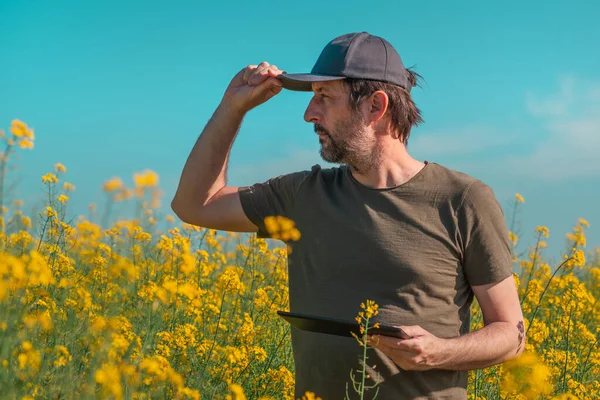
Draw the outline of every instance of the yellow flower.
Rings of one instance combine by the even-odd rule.
[[[133,178],[136,188],[140,188],[153,187],[159,184],[159,177],[157,173],[153,171],[147,169],[140,173],[134,173]]]
[[[52,320],[48,312],[40,312],[27,315],[23,318],[24,325],[31,329],[37,325],[39,325],[43,330],[48,331],[52,329],[53,325]]]
[[[575,246],[579,246],[584,247],[586,246],[586,237],[584,231],[583,225],[578,225],[573,228],[573,233],[567,233],[566,236],[570,241],[573,241]]]
[[[502,384],[502,392],[514,395],[519,394],[523,395],[528,399],[535,399],[539,394],[548,395],[553,391],[551,380],[551,369],[540,360],[539,360],[536,354],[531,352],[524,352],[517,358],[506,361],[503,365],[505,372]]]
[[[524,203],[525,200],[524,199],[522,195],[518,193],[514,196],[516,197],[516,201],[519,203]]]
[[[283,241],[287,241],[291,240],[296,241],[300,239],[301,235],[298,229],[296,229],[292,220],[286,217],[282,216],[268,216],[264,219],[265,227],[269,234],[273,239],[278,239]]]
[[[31,139],[34,139],[34,133],[32,129],[28,127],[25,123],[19,120],[16,119],[12,121],[11,127],[10,129],[14,136],[17,137],[23,137]]]
[[[101,369],[97,370],[94,377],[96,382],[101,385],[106,392],[110,393],[117,399],[122,399],[123,395],[123,391],[121,383],[121,378],[119,369],[114,365],[103,363]]]
[[[57,201],[58,201],[63,204],[64,204],[68,201],[69,197],[64,194],[62,194],[57,197]]]
[[[59,163],[58,163],[54,165],[55,170],[57,173],[62,172],[66,172],[66,168],[63,164]]]
[[[321,398],[315,395],[315,393],[308,391],[306,391],[301,400],[322,400]]]
[[[109,193],[114,191],[121,190],[123,187],[123,183],[121,179],[117,177],[113,177],[104,183],[103,188],[104,191]]]
[[[56,345],[55,347],[55,351],[57,355],[57,359],[54,360],[53,364],[56,366],[65,366],[69,363],[68,362],[72,360],[72,357],[68,350],[65,346],[60,345]]]
[[[31,227],[31,220],[30,218],[26,216],[22,216],[21,219],[21,221],[25,228],[27,228],[27,229]]]
[[[589,228],[590,225],[588,221],[583,218],[579,218],[578,222],[582,225]]]
[[[46,210],[42,213],[45,215],[51,218],[53,217],[57,217],[58,214],[57,213],[51,206],[46,206]]]
[[[586,262],[586,258],[584,253],[582,249],[577,249],[572,256],[573,258],[573,265],[576,266],[580,266],[580,267],[584,266]]]
[[[75,186],[72,184],[68,182],[64,182],[63,187],[64,190],[67,191],[73,191],[75,190]]]
[[[52,173],[45,174],[47,175],[42,176],[42,183],[46,183],[47,182],[52,183],[56,183],[58,180],[56,176]]]
[[[543,236],[547,238],[549,237],[549,229],[545,226],[537,226],[535,231],[541,234],[541,236]]]
[[[151,234],[150,234],[146,232],[140,232],[136,234],[134,238],[135,240],[140,242],[145,243],[149,242],[151,239]]]
[[[222,290],[226,293],[236,294],[237,293],[244,290],[244,286],[235,270],[230,268],[226,268],[222,274],[218,277],[216,283],[216,287]]]
[[[17,144],[18,144],[20,148],[27,149],[32,149],[34,146],[34,142],[27,138],[21,138],[23,139],[19,140]]]
[[[552,397],[552,400],[580,400],[580,398],[570,393],[562,393],[562,394]]]
[[[21,344],[21,352],[18,356],[17,359],[19,363],[19,369],[23,370],[29,367],[34,371],[38,371],[40,367],[41,363],[41,358],[39,350],[34,350],[32,345],[30,341],[26,341]]]
[[[363,303],[361,303],[361,309],[362,307],[365,311],[365,316],[366,318],[370,318],[378,314],[378,305],[372,300],[366,300],[366,305]]]
[[[246,395],[245,397],[243,389],[240,385],[231,383],[233,384],[230,384],[229,389],[231,393],[224,398],[227,400],[246,400]]]
[[[509,241],[512,243],[513,247],[517,245],[518,241],[518,236],[512,232],[509,232]]]

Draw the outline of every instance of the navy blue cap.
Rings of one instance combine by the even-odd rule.
[[[412,87],[409,81],[409,76],[398,53],[390,43],[382,38],[365,32],[345,34],[334,39],[325,46],[310,73],[303,73],[291,74],[285,73],[277,76],[282,82],[283,88],[296,91],[312,91],[312,83],[350,78],[354,78],[379,81],[400,86],[408,90]]]

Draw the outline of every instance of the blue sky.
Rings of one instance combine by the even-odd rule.
[[[556,254],[564,247],[564,236],[581,216],[589,221],[588,248],[600,245],[600,66],[600,52],[595,51],[600,32],[597,20],[600,10],[598,2],[497,2],[493,4],[471,1],[379,2],[369,6],[363,1],[244,2],[154,1],[67,1],[39,2],[2,0],[0,6],[0,127],[7,131],[13,118],[21,119],[35,129],[35,149],[21,153],[14,179],[19,179],[18,194],[30,205],[44,196],[40,177],[59,161],[67,167],[66,180],[76,185],[70,204],[72,214],[86,213],[88,203],[103,203],[101,187],[106,179],[118,175],[130,186],[133,173],[149,168],[159,173],[166,212],[190,150],[218,103],[231,78],[244,66],[266,61],[288,72],[309,72],[325,44],[343,33],[363,31],[386,38],[398,50],[406,66],[413,66],[425,79],[423,86],[412,91],[426,122],[412,132],[408,150],[418,159],[432,161],[470,174],[490,184],[508,215],[516,192],[523,194],[526,202],[518,215],[523,246],[532,243],[537,224],[550,227],[549,254]],[[278,175],[308,168],[313,165],[332,166],[320,159],[318,138],[302,116],[312,94],[285,91],[247,115],[230,155],[229,185],[248,185]]]

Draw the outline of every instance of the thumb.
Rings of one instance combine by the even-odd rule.
[[[267,81],[267,85],[266,85],[270,91],[274,94],[278,94],[283,88],[282,83],[279,79],[273,77],[269,77]]]
[[[269,77],[262,82],[257,85],[250,85],[252,86],[256,86],[257,92],[258,93],[264,93],[265,91],[280,88],[282,88],[282,82],[278,79],[273,77]]]
[[[277,79],[271,77],[264,81],[259,85],[255,87],[252,93],[252,103],[254,107],[267,101],[279,93],[282,89],[282,83]]]
[[[400,328],[410,336],[413,338],[415,337],[422,336],[428,332],[423,329],[423,328],[417,325],[412,325],[414,326],[397,326]]]

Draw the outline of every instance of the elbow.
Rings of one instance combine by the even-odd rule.
[[[171,209],[176,216],[182,221],[187,223],[186,211],[184,206],[181,202],[177,197],[174,197],[170,205],[171,205]]]
[[[525,325],[523,319],[521,319],[517,324],[518,336],[518,340],[516,352],[515,357],[519,356],[524,352],[527,345],[527,329],[525,329]]]
[[[518,357],[524,352],[527,345],[527,338],[524,332],[523,334],[522,339],[517,347],[515,357]]]
[[[179,198],[174,198],[171,202],[171,209],[176,216],[183,222],[187,224],[203,227],[202,218],[199,207],[190,205],[189,203],[183,202]]]
[[[503,362],[515,359],[520,357],[524,352],[526,348],[527,342],[527,340],[525,335],[523,332],[523,335],[519,337],[519,340],[516,346],[517,347],[511,347],[509,353],[504,356]]]

